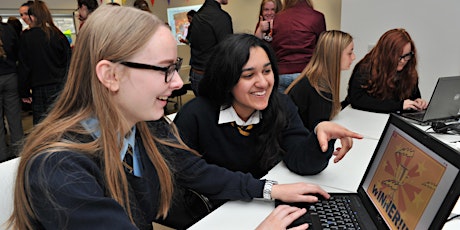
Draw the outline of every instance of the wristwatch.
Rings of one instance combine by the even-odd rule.
[[[263,190],[263,198],[269,200],[273,200],[271,196],[272,189],[273,185],[275,185],[279,183],[276,181],[270,180],[266,180],[265,183]]]

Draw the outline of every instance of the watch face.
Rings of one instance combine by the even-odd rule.
[[[266,35],[262,38],[264,38],[264,40],[268,41],[266,42],[271,42],[272,40],[272,36],[268,35]]]

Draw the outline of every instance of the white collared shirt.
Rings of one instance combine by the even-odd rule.
[[[218,124],[222,124],[234,122],[239,126],[246,126],[251,125],[258,124],[262,118],[262,114],[257,110],[252,114],[246,122],[241,119],[236,112],[232,106],[226,108],[223,106],[221,106],[219,115]]]

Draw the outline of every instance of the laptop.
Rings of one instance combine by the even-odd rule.
[[[458,199],[460,192],[460,153],[395,114],[391,114],[369,164],[356,193],[331,193],[331,199],[323,199],[316,203],[287,203],[291,205],[306,208],[307,213],[295,221],[290,227],[297,226],[304,223],[309,223],[309,229],[441,229],[445,223]],[[344,201],[347,207],[343,208],[338,201]],[[275,205],[283,204],[283,202],[276,200]],[[326,212],[327,208],[332,209],[332,212]]]
[[[453,77],[442,77],[438,79],[436,86],[432,95],[428,106],[426,110],[414,112],[410,112],[402,113],[401,116],[408,118],[420,123],[426,123],[432,121],[450,119],[454,119],[460,116],[460,76],[455,76]]]

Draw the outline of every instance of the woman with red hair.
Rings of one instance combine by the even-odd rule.
[[[401,112],[405,110],[422,110],[427,108],[427,102],[421,98],[421,94],[418,85],[419,78],[416,68],[417,61],[416,54],[416,49],[413,41],[408,33],[405,29],[397,28],[388,31],[382,35],[376,45],[355,67],[349,82],[347,101],[351,104],[353,108],[374,112],[388,113],[395,112]]]

